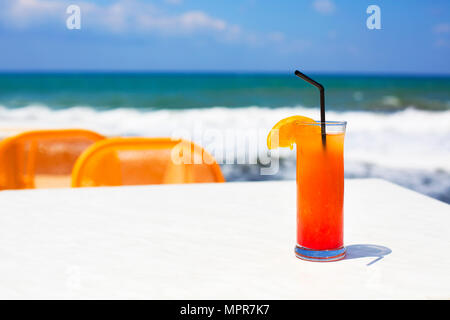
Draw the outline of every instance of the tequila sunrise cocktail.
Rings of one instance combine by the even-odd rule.
[[[296,255],[300,258],[310,260],[338,260],[344,257],[345,251],[343,247],[343,207],[344,185],[344,172],[343,153],[345,129],[345,123],[339,122],[327,122],[326,127],[326,145],[322,145],[322,139],[319,130],[312,130],[309,134],[304,132],[302,141],[297,144],[297,238]],[[320,124],[299,124],[299,126],[320,126]]]
[[[268,147],[272,148],[292,146],[294,142],[297,146],[297,243],[295,251],[297,257],[305,260],[316,261],[336,261],[345,257],[345,249],[343,245],[343,211],[344,177],[343,151],[346,122],[327,122],[323,123],[301,116],[294,116],[283,120],[276,124],[269,134],[268,139]],[[322,126],[326,131],[326,140],[322,135]]]

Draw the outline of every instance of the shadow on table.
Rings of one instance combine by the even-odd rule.
[[[378,245],[366,244],[358,244],[346,246],[347,252],[346,250],[346,255],[345,259],[352,259],[368,257],[374,257],[377,258],[366,265],[369,266],[382,259],[386,255],[390,254],[393,251],[387,247],[382,246]]]

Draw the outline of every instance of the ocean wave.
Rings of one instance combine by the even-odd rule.
[[[11,109],[0,106],[0,127],[4,130],[13,130],[17,128],[67,128],[71,127],[86,128],[111,136],[185,136],[203,145],[222,163],[236,163],[241,159],[240,165],[224,166],[225,175],[230,180],[290,179],[295,177],[295,152],[281,149],[280,156],[285,163],[281,173],[272,177],[259,176],[257,164],[262,162],[260,158],[268,154],[265,144],[267,132],[279,119],[296,114],[317,118],[319,114],[318,110],[299,106],[272,109],[253,106],[245,108],[235,108],[217,107],[205,109],[165,110],[147,110],[126,108],[102,111],[97,111],[92,108],[80,106],[68,109],[54,110],[41,105],[32,105],[23,108]],[[345,145],[346,177],[381,177],[443,200],[450,202],[450,111],[426,111],[414,109],[408,109],[392,113],[380,113],[365,111],[327,112],[327,120],[344,120],[348,122]],[[222,139],[219,144],[214,139],[218,137]],[[257,154],[252,156],[252,149]]]

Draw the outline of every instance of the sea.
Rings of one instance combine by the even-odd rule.
[[[220,163],[227,181],[295,180],[295,151],[287,149],[276,153],[267,151],[266,137],[269,130],[279,120],[292,115],[302,115],[319,119],[319,95],[318,90],[289,72],[276,74],[250,73],[132,73],[128,72],[78,73],[0,73],[0,131],[42,128],[87,128],[109,136],[164,136],[188,138],[204,146]],[[450,76],[333,74],[310,74],[313,78],[324,85],[326,94],[326,120],[348,121],[345,143],[345,178],[381,178],[450,204]]]

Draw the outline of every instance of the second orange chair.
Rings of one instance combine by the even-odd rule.
[[[98,142],[89,147],[79,158],[76,163],[72,175],[72,187],[102,186],[139,185],[146,184],[186,183],[207,182],[225,182],[219,166],[212,156],[199,146],[186,140],[175,140],[168,138],[110,138]]]

